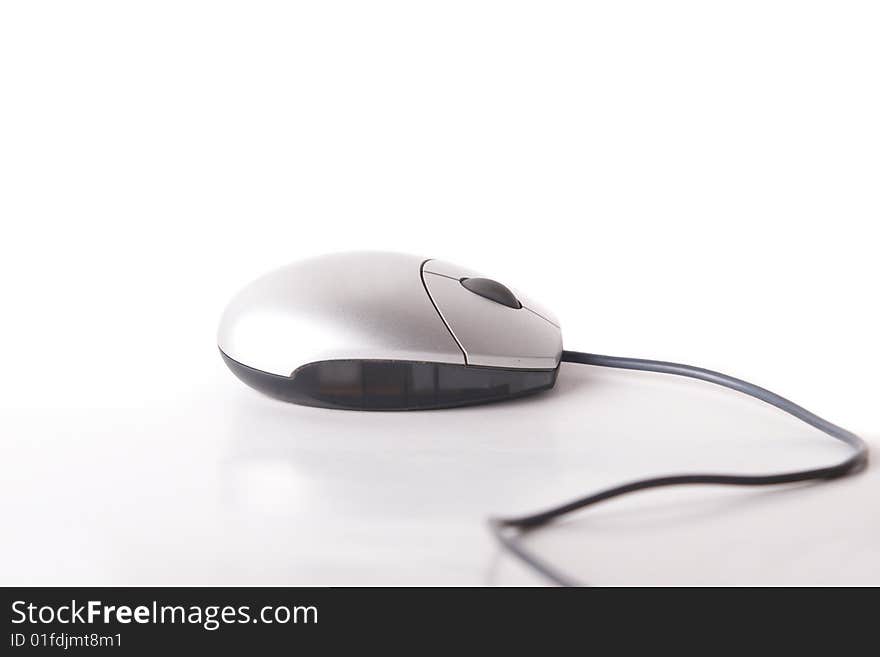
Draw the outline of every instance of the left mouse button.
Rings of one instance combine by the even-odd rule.
[[[462,278],[475,277],[479,277],[482,275],[475,271],[467,269],[452,263],[440,260],[430,259],[423,263],[423,272],[435,274],[458,280]]]

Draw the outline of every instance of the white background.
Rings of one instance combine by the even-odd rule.
[[[750,472],[826,463],[846,453],[839,445],[755,402],[698,383],[566,365],[555,392],[508,405],[418,414],[358,414],[299,408],[264,399],[232,378],[217,355],[214,334],[223,305],[240,286],[275,266],[323,252],[365,248],[404,251],[458,262],[527,292],[558,314],[567,348],[691,362],[755,380],[878,443],[880,147],[880,10],[871,2],[470,2],[439,3],[11,2],[0,7],[0,193],[3,374],[0,378],[0,582],[52,584],[274,583],[279,584],[522,584],[540,581],[494,548],[482,522],[488,514],[530,511],[632,477],[698,468]],[[529,538],[532,548],[590,583],[880,583],[880,476],[875,469],[850,480],[786,491],[714,490],[662,491],[608,504]]]

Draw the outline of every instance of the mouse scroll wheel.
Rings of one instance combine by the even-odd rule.
[[[514,309],[519,309],[523,306],[509,288],[498,282],[487,278],[461,278],[460,282],[462,286],[471,292],[488,299]]]

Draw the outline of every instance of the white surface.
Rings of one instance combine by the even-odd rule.
[[[285,406],[257,396],[226,372],[213,343],[219,315],[233,293],[256,276],[298,258],[336,250],[380,248],[456,261],[528,293],[559,316],[567,348],[692,362],[755,380],[878,443],[878,240],[880,153],[879,8],[869,2],[621,3],[318,3],[4,3],[0,9],[0,188],[3,375],[0,379],[0,583],[533,583],[535,577],[495,551],[482,523],[487,514],[529,510],[632,477],[701,467],[751,471],[824,463],[844,448],[760,405],[703,384],[566,366],[555,392],[507,405],[416,414],[355,414]],[[533,537],[536,550],[590,583],[880,583],[880,476],[874,468],[852,480],[782,491],[694,489],[651,493],[609,504]]]

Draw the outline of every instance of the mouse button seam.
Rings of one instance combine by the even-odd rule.
[[[420,267],[419,273],[422,286],[432,306],[450,335],[461,352],[465,366],[468,366],[468,360],[467,353],[459,339],[455,334],[446,318],[444,316],[432,295],[425,279],[425,274],[444,276],[430,272],[425,272],[424,267],[431,259],[424,260]]]
[[[523,304],[522,308],[527,310],[533,314],[539,317],[550,324],[561,330],[561,325],[555,322],[529,307]]]
[[[446,278],[452,280],[460,281],[467,277],[462,278],[453,276],[428,269],[424,269],[424,265],[433,260],[427,260],[423,265],[423,269],[424,273],[428,273],[434,275]]]

